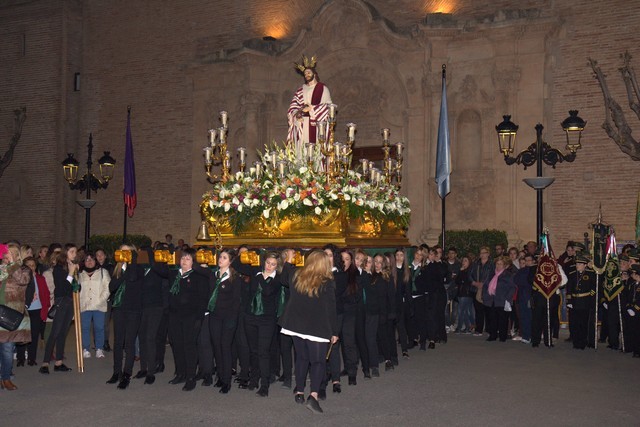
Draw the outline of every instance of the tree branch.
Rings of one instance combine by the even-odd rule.
[[[13,153],[20,139],[22,133],[22,129],[26,118],[26,107],[22,107],[22,108],[14,110],[14,133],[10,141],[9,148],[4,155],[5,156],[0,157],[0,177],[2,177],[5,169],[9,166],[12,161],[13,157]]]

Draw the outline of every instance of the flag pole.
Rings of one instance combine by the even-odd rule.
[[[446,94],[446,64],[442,64],[442,93],[438,132],[437,143],[436,163],[435,182],[436,180],[438,194],[441,199],[442,243],[443,252],[446,247],[446,204],[445,200],[450,191],[451,158],[450,153],[450,138],[448,126],[448,112]]]
[[[617,296],[618,302],[618,310],[620,326],[621,346],[622,351],[624,354],[625,350],[624,332],[623,321],[621,311],[621,301],[620,294],[619,292]]]

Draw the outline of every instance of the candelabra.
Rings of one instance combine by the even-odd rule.
[[[229,178],[231,171],[231,163],[227,140],[228,134],[228,115],[226,111],[221,111],[219,116],[222,126],[216,129],[210,129],[208,133],[210,145],[205,147],[203,150],[205,154],[205,167],[208,180],[212,183],[220,181],[226,182]],[[241,161],[241,169],[244,170],[244,159],[246,151],[243,147],[239,149]],[[220,174],[216,174],[212,172],[213,166],[221,166]]]

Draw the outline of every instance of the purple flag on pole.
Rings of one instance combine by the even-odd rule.
[[[129,107],[127,117],[126,140],[124,175],[124,202],[127,207],[127,213],[129,217],[132,217],[137,204],[134,155],[131,132],[130,119],[130,109]]]

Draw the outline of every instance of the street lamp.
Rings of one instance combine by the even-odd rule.
[[[85,231],[84,246],[88,250],[88,245],[90,234],[90,209],[95,205],[96,201],[91,199],[91,191],[96,193],[100,189],[106,189],[110,180],[112,179],[116,160],[111,157],[109,151],[105,151],[103,156],[98,160],[100,173],[100,179],[92,172],[92,150],[93,152],[92,134],[90,134],[88,144],[87,171],[78,181],[78,173],[79,163],[74,157],[73,153],[69,153],[66,159],[62,162],[64,177],[69,184],[70,189],[82,192],[86,192],[85,199],[76,202],[85,209]]]
[[[581,134],[587,123],[578,116],[578,110],[570,110],[568,118],[563,121],[561,125],[566,134],[566,147],[567,153],[562,153],[545,142],[542,137],[543,126],[539,123],[535,126],[536,134],[536,141],[516,156],[511,157],[515,150],[516,137],[519,126],[510,121],[511,115],[503,115],[503,122],[496,126],[500,151],[504,156],[506,165],[522,164],[525,170],[536,163],[537,171],[535,178],[527,178],[522,181],[537,191],[537,239],[541,236],[543,228],[543,190],[554,182],[555,178],[542,176],[542,162],[554,168],[557,163],[574,161],[576,157],[576,151],[581,148]]]

